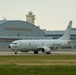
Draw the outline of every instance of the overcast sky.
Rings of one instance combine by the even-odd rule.
[[[73,26],[71,26],[76,28],[76,0],[0,0],[0,20],[4,19],[2,18],[7,18],[7,20],[21,20],[26,21],[26,16],[24,15],[27,15],[29,11],[32,11],[34,15],[36,15],[35,25],[38,26],[40,26],[40,28],[50,30],[65,30],[65,29],[67,26],[70,20],[74,21],[73,22]]]

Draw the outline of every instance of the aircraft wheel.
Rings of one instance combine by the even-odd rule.
[[[46,54],[51,54],[51,52],[46,52]]]
[[[17,52],[14,53],[17,54]]]
[[[38,54],[38,51],[34,51],[34,54]]]

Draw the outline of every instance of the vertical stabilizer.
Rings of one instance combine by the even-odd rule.
[[[64,33],[62,37],[59,38],[59,40],[69,40],[70,38],[70,34],[72,23],[72,21],[70,21],[67,28]]]

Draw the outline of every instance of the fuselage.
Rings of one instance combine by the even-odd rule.
[[[20,51],[21,50],[29,51],[27,50],[31,51],[29,50],[33,51],[37,49],[39,47],[49,47],[50,48],[54,46],[65,46],[69,43],[68,42],[67,40],[19,40],[15,41],[10,44],[11,48],[11,49]]]

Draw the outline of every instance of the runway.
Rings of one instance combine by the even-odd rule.
[[[76,54],[76,49],[62,49],[58,50],[54,50],[53,49],[52,54]]]
[[[30,55],[34,55],[33,51],[27,52],[19,52],[16,54],[10,49],[6,48],[0,48],[0,55]],[[76,49],[61,49],[57,50],[53,50],[52,49],[51,54],[66,54],[75,55],[76,53]],[[39,52],[39,56],[41,54],[47,54],[45,53]]]

